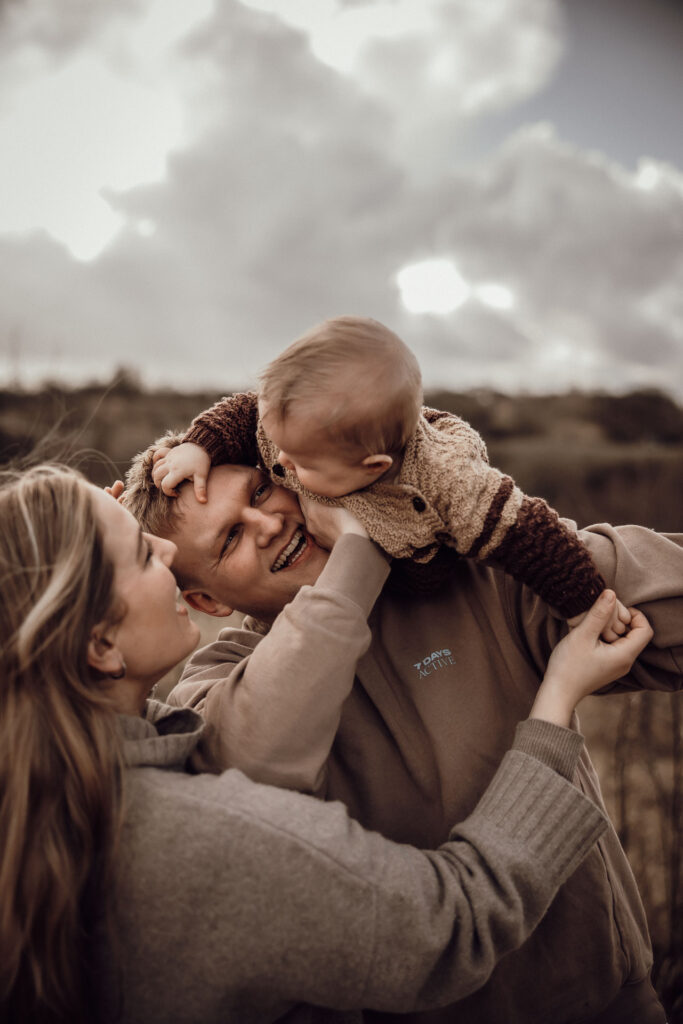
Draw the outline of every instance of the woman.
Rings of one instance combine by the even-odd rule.
[[[199,631],[176,601],[172,542],[141,533],[134,519],[118,503],[70,470],[46,465],[22,474],[6,474],[0,493],[0,592],[2,651],[0,713],[0,1019],[15,1021],[212,1021],[342,1020],[313,1006],[406,1010],[452,1002],[483,984],[499,956],[521,943],[541,917],[557,889],[605,828],[601,813],[569,782],[582,746],[581,737],[565,728],[578,699],[624,674],[652,633],[637,611],[629,635],[608,646],[598,636],[614,605],[614,595],[606,592],[583,624],[556,648],[532,714],[477,809],[438,852],[423,853],[363,831],[340,806],[250,782],[238,771],[196,774],[198,766],[210,767],[211,744],[197,715],[147,700],[153,684],[196,645]],[[352,671],[357,652],[349,650],[347,670]]]

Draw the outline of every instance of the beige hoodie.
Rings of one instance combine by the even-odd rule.
[[[200,709],[224,739],[224,763],[244,764],[270,781],[289,784],[294,766],[283,762],[255,766],[250,752],[253,734],[259,730],[257,700],[249,708],[250,662],[257,655],[272,661],[268,677],[287,681],[293,716],[280,720],[281,736],[261,738],[262,750],[294,732],[302,744],[309,696],[320,722],[323,703],[336,734],[316,738],[316,751],[331,748],[325,763],[305,763],[306,784],[330,799],[342,799],[355,819],[397,841],[433,848],[445,840],[451,823],[471,813],[514,735],[515,723],[527,716],[550,652],[567,627],[539,598],[504,574],[468,560],[454,560],[439,589],[427,597],[411,594],[392,574],[370,617],[372,640],[350,688],[337,676],[330,686],[307,692],[303,676],[296,678],[296,654],[311,622],[293,601],[277,646],[268,648],[250,631],[224,630],[217,644],[194,657],[171,700]],[[562,889],[540,926],[520,950],[506,957],[483,989],[439,1016],[422,1015],[411,1019],[459,1024],[565,1024],[593,1020],[623,989],[628,995],[619,1024],[643,1024],[647,1017],[636,983],[647,977],[652,960],[646,921],[632,873],[612,828]],[[626,678],[609,689],[681,689],[683,678],[683,536],[667,538],[640,527],[613,528],[603,524],[579,534],[605,578],[627,604],[639,604],[653,624],[655,637]],[[334,590],[335,554],[363,580],[365,562],[353,537],[336,546],[322,580]],[[602,807],[599,783],[587,753],[582,754],[575,776],[576,784]]]

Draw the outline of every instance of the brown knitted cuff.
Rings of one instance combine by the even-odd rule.
[[[524,497],[516,523],[507,533],[495,553],[495,562],[515,579],[525,584],[567,618],[588,610],[605,587],[605,582],[593,563],[590,554],[573,531],[563,524],[555,511],[540,498]]]
[[[185,436],[184,440],[200,445],[209,455],[213,465],[232,463],[253,466],[260,462],[256,440],[256,430],[258,419],[257,396],[255,392],[246,392],[222,398],[218,403],[195,418]]]

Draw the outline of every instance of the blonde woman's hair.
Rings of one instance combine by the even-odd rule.
[[[416,428],[422,403],[421,375],[415,355],[394,332],[374,319],[348,316],[341,316],[327,320],[308,331],[271,362],[259,376],[259,398],[261,410],[285,420],[296,404],[304,413],[315,406],[315,423],[333,440],[369,453],[399,453]]]
[[[105,553],[88,484],[76,471],[46,464],[20,473],[0,473],[0,863],[0,1016],[2,1020],[80,1024],[97,1019],[93,956],[95,935],[103,935],[121,809],[121,762],[113,710],[88,665],[87,648],[93,626],[113,620],[113,568]]]

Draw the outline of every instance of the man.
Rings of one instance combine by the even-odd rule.
[[[454,560],[437,586],[436,568],[419,595],[401,583],[401,566],[395,568],[370,618],[372,645],[359,663],[353,689],[345,701],[319,793],[327,799],[341,799],[361,823],[399,841],[432,848],[444,840],[451,823],[471,812],[510,743],[516,723],[527,716],[549,655],[566,628],[537,597],[492,567]],[[401,1018],[367,1013],[367,1021],[405,1020],[475,1024],[662,1024],[665,1018],[649,981],[651,957],[647,928],[636,886],[615,832],[611,829],[562,889],[536,931],[520,950],[505,957],[482,990],[447,1010]],[[307,532],[294,494],[273,485],[256,468],[218,465],[210,473],[207,504],[196,503],[191,486],[183,487],[177,499],[167,499],[150,481],[154,446],[137,459],[129,477],[126,503],[147,530],[169,537],[178,545],[177,574],[186,600],[195,608],[222,617],[236,608],[269,623],[302,585],[314,582],[328,557]],[[640,605],[655,629],[654,640],[616,689],[671,689],[683,686],[683,537],[667,538],[641,528],[600,526],[581,533],[601,573],[626,605]],[[237,711],[237,693],[214,667],[208,688],[202,672],[182,679],[173,699],[202,708],[219,731]],[[259,641],[252,631],[228,631],[220,636],[232,651],[225,673],[233,670],[235,655],[246,657]],[[602,806],[597,778],[587,755],[581,761],[576,782]]]

